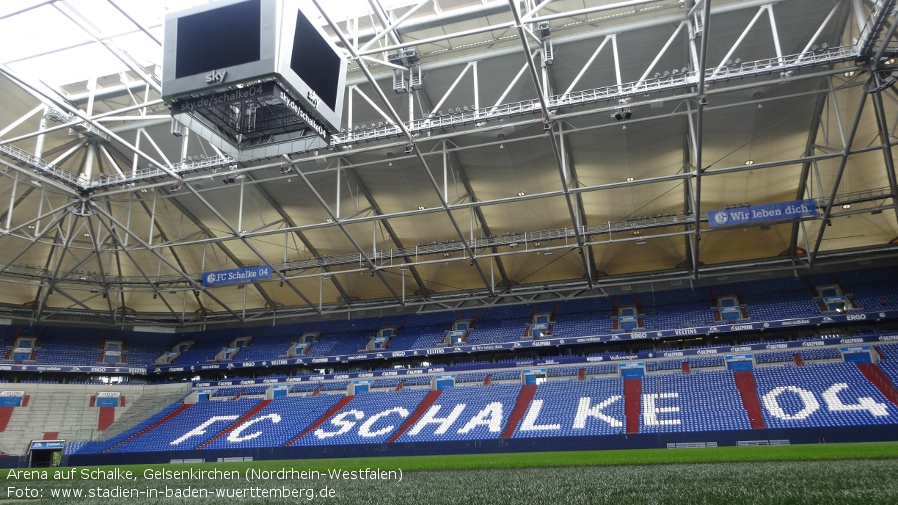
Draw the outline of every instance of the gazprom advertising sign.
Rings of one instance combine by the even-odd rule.
[[[272,274],[272,270],[270,266],[260,266],[218,271],[203,273],[203,286],[223,285],[223,284],[260,281],[269,279]]]
[[[739,207],[721,210],[713,210],[707,212],[709,227],[715,227],[734,226],[805,217],[815,216],[817,210],[815,200],[811,199]]]

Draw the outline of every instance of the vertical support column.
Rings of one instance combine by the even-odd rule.
[[[42,157],[43,148],[45,139],[45,134],[41,133],[36,137],[35,152],[35,157],[39,159]],[[47,127],[47,120],[46,115],[42,115],[42,116],[39,122],[39,131],[43,132]],[[48,107],[44,106],[44,113],[46,114]]]
[[[182,126],[184,134],[181,138],[181,143],[180,162],[185,162],[187,155],[188,150],[189,142],[190,129]],[[175,119],[172,120],[175,121]]]
[[[340,159],[337,160],[336,181],[336,193],[335,214],[337,219],[341,219],[341,176],[342,172],[341,161]],[[296,168],[299,170],[299,167]]]
[[[622,83],[622,79],[620,65],[619,53],[617,43],[616,34],[611,35],[612,43],[612,49],[614,61],[616,81],[618,88],[618,92],[623,92]]]
[[[477,60],[476,62],[472,62],[473,71],[474,93],[474,104],[475,116],[479,116],[480,105],[479,92],[479,80]]]
[[[244,231],[242,223],[243,217],[244,191],[245,186],[244,183],[246,179],[245,177],[240,179],[238,210],[238,214],[237,231],[240,236],[243,236]]]
[[[154,191],[153,196],[150,218],[149,223],[148,236],[147,245],[152,247],[154,235],[154,227],[156,211],[156,206],[158,199],[158,192]]]
[[[783,56],[776,22],[772,7],[772,5],[765,6],[768,13],[769,20],[775,49],[777,57],[779,63],[783,64]]]
[[[84,168],[82,173],[83,183],[89,184],[92,178],[94,164],[96,157],[96,145],[92,142],[87,142]]]
[[[19,172],[15,170],[15,175],[13,180],[13,184],[10,196],[9,204],[9,208],[7,213],[5,226],[5,230],[9,230],[11,226],[12,215],[14,209],[15,199],[17,191],[17,187],[19,176]]]
[[[133,156],[132,163],[132,171],[131,176],[136,178],[138,167],[139,155],[136,151]],[[137,129],[135,133],[135,150],[140,152],[140,148],[142,129]]]
[[[443,186],[444,184],[443,202],[448,202],[448,155],[446,146],[446,142],[444,139],[442,142],[442,159],[444,175]]]
[[[355,88],[355,86],[349,86],[347,90],[347,131],[352,133],[353,127],[353,91]]]
[[[402,289],[401,293],[402,305],[404,306],[406,302],[406,272],[407,268],[405,266],[401,266],[400,269],[402,280]]]

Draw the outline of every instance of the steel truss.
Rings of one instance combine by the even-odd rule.
[[[348,124],[321,154],[313,146],[285,159],[236,160],[218,151],[198,159],[165,156],[144,128],[166,120],[145,113],[162,102],[151,99],[149,91],[160,92],[154,78],[119,49],[105,44],[142,80],[148,95],[110,113],[95,114],[76,108],[53,91],[0,65],[0,72],[34,98],[54,126],[44,122],[32,133],[0,141],[0,160],[13,187],[2,233],[28,242],[14,257],[16,261],[37,243],[80,256],[74,268],[60,269],[61,257],[48,257],[46,265],[23,265],[14,260],[3,266],[3,278],[37,289],[33,319],[50,320],[83,311],[114,324],[130,320],[123,294],[134,291],[162,297],[169,311],[153,318],[179,324],[195,320],[186,307],[190,295],[205,310],[199,292],[224,311],[204,321],[262,320],[293,315],[324,315],[374,306],[440,311],[465,305],[602,295],[617,284],[687,279],[697,281],[729,267],[702,267],[698,252],[701,235],[716,232],[705,227],[706,212],[701,209],[701,179],[750,169],[741,165],[707,170],[702,161],[702,113],[716,98],[761,83],[824,79],[831,85],[818,93],[821,102],[830,101],[837,110],[834,81],[851,72],[864,91],[853,118],[837,121],[841,139],[835,150],[814,147],[817,131],[810,132],[808,150],[803,157],[751,166],[754,171],[789,165],[805,165],[800,199],[813,184],[816,163],[835,158],[840,165],[830,188],[818,183],[820,217],[795,223],[790,258],[764,263],[764,268],[810,268],[837,256],[819,251],[829,220],[870,210],[839,209],[847,204],[871,202],[898,215],[898,189],[892,156],[894,133],[881,98],[894,67],[896,1],[878,0],[868,9],[859,2],[838,2],[800,53],[782,55],[777,34],[776,1],[750,1],[711,6],[709,2],[689,2],[679,11],[647,21],[637,17],[639,9],[677,10],[670,2],[629,1],[558,14],[545,14],[552,2],[493,2],[455,16],[474,18],[501,8],[512,13],[513,21],[423,40],[403,42],[404,29],[415,25],[412,14],[431,2],[424,0],[398,18],[371,0],[377,29],[361,34],[327,17],[329,27],[350,55],[357,75],[346,96],[362,98],[348,110]],[[562,189],[512,199],[565,198],[571,226],[502,235],[468,236],[454,217],[457,211],[475,212],[510,200],[476,198],[469,186],[470,201],[452,202],[438,183],[432,167],[453,170],[445,155],[466,150],[445,144],[453,135],[496,131],[542,123],[551,143]],[[566,121],[586,116],[605,116],[622,108],[650,107],[657,100],[683,102],[681,114],[691,125],[684,170],[673,175],[595,186],[576,184],[576,168],[566,152],[565,135],[607,125],[577,128]],[[484,106],[475,82],[473,106],[449,107],[465,74],[477,72],[477,61],[465,64],[446,93],[424,111],[410,106],[425,104],[424,90],[408,90],[409,119],[400,118],[378,82],[400,69],[376,56],[470,35],[503,30],[515,35],[493,54],[521,53],[526,61],[494,105]],[[374,194],[364,190],[373,215],[343,216],[316,187],[311,177],[332,174],[339,180],[342,171],[363,169],[374,162],[353,162],[352,155],[387,147],[406,147],[440,199],[440,207],[395,213],[382,212]],[[281,209],[282,226],[249,231],[222,215],[195,185],[220,171],[239,176],[241,220],[246,187],[263,183],[253,173],[286,165],[293,168],[279,178],[300,177],[331,221],[298,225]],[[252,250],[259,264],[270,264],[277,274],[270,282],[253,284],[266,306],[234,308],[202,287],[201,272],[191,271],[180,258],[190,248],[216,249],[243,265],[227,247],[233,240]],[[689,271],[603,281],[598,278],[591,248],[616,242],[651,240],[683,236],[691,253]],[[603,223],[586,223],[581,196],[591,193],[655,183],[677,183],[685,187],[684,210]],[[610,50],[618,62],[617,36],[646,26],[674,26],[667,41],[638,80],[622,83],[620,65],[615,65],[616,84],[581,90],[573,89],[601,51]],[[498,288],[486,272],[504,256],[583,249],[583,280],[536,287],[512,287],[503,269],[504,288]],[[399,234],[389,231],[390,246],[366,252],[346,227],[361,224],[388,227],[391,219],[441,212],[451,221],[457,236],[436,244],[403,245]],[[477,269],[483,288],[444,296],[431,295],[414,267],[439,262],[468,262]],[[165,237],[158,224],[157,206],[176,202],[181,194],[190,194],[225,228],[219,233],[181,207],[200,235]],[[755,8],[755,15],[720,63],[706,62],[705,34],[712,30],[713,15]],[[839,184],[849,156],[880,151],[890,186],[846,193]],[[565,44],[595,39],[601,42],[566,91],[553,90],[552,52]],[[612,10],[621,19],[635,18],[636,22],[543,38],[535,27],[564,17],[592,19]],[[18,205],[18,186],[28,184],[28,190],[64,195],[67,201],[13,227],[10,220]],[[371,272],[389,292],[389,299],[353,302],[335,274]],[[728,61],[742,42],[766,17],[777,54],[749,62]],[[251,239],[293,236],[305,243],[311,256],[274,260],[251,244]],[[52,161],[39,148],[29,154],[21,145],[64,128],[85,139]],[[357,252],[337,255],[318,254],[303,234],[326,227],[339,230]],[[840,17],[854,18],[855,44],[822,47],[819,34]],[[171,275],[145,270],[138,276],[116,276],[109,264],[126,259],[137,266],[139,252],[150,252]],[[320,288],[317,302],[290,282],[315,277],[332,283],[347,303],[324,304]],[[93,174],[93,161],[83,163],[79,174],[59,167],[77,150],[105,154],[116,173]],[[656,67],[672,43],[686,39],[690,60],[682,71],[661,73]],[[880,136],[878,143],[858,147],[854,141],[865,106],[872,102]],[[280,307],[269,291],[272,283],[284,283],[304,302],[302,307]],[[142,132],[151,149],[126,141],[111,124],[120,123]],[[508,92],[527,77],[536,97],[506,103]],[[147,234],[129,229],[130,212],[150,213],[152,225]],[[815,244],[799,257],[800,229],[818,224]],[[91,309],[76,295],[86,290],[108,300],[106,310]],[[60,293],[72,302],[65,309],[49,310],[45,303],[49,292]],[[459,64],[444,54],[429,64],[424,53],[420,71]],[[405,270],[411,269],[421,295],[409,297],[405,291]],[[363,127],[352,120],[374,110],[383,121]],[[131,170],[119,168],[114,150],[134,158]],[[129,201],[123,216],[111,210],[110,201]],[[74,17],[67,7],[64,13],[98,41],[103,39]],[[402,272],[401,292],[383,273]],[[79,233],[90,239],[82,251],[73,245]],[[442,144],[440,152],[421,149],[427,143]],[[479,214],[480,226],[489,231],[489,223]],[[732,268],[753,271],[758,264]],[[97,264],[96,272],[82,267]]]

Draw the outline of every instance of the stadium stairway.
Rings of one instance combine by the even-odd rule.
[[[898,392],[889,379],[877,365],[872,363],[865,363],[856,365],[865,378],[870,382],[893,404],[898,405]]]
[[[641,408],[641,404],[642,386],[641,379],[635,378],[624,379],[625,410],[626,424],[626,433],[630,434],[639,432]]]
[[[320,418],[298,435],[283,445],[287,448],[303,437],[317,428],[338,412],[350,402],[354,397],[354,395],[346,395],[332,407],[320,417]]]
[[[139,432],[116,444],[102,451],[104,453],[108,453],[117,448],[153,430],[174,418],[192,406],[192,404],[185,404],[150,426]]]
[[[511,438],[525,414],[536,393],[537,386],[528,384],[523,386],[519,394],[513,410],[503,433],[501,439],[507,439]]]
[[[259,412],[272,402],[272,399],[267,399],[260,402],[254,407],[227,427],[207,441],[196,447],[196,450],[202,449],[216,440],[227,434]]]
[[[105,431],[114,423],[115,419],[115,407],[99,407],[98,422],[97,427],[98,431]]]
[[[749,371],[739,371],[733,373],[736,386],[739,391],[743,406],[748,414],[749,419],[752,429],[764,429],[766,426],[763,416],[756,383],[753,373]]]
[[[0,408],[0,432],[5,431],[12,415],[15,407],[11,406],[4,406]]]
[[[438,399],[442,392],[441,390],[434,390],[429,392],[412,414],[389,439],[387,443],[393,443],[397,440],[409,429],[415,424],[418,420],[436,401]],[[398,386],[396,391],[399,391]],[[400,385],[404,383],[403,380]]]

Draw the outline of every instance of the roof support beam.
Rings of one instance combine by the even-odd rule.
[[[351,233],[346,228],[342,221],[319,193],[305,174],[297,167],[293,164],[288,155],[283,155],[284,160],[292,165],[318,201],[330,217],[357,251],[360,257],[368,266],[371,271],[372,276],[377,275],[380,280],[394,298],[403,304],[404,300],[394,289],[389,283],[381,270],[359,244]],[[349,302],[350,298],[345,301]]]
[[[540,82],[539,73],[534,62],[527,38],[527,34],[521,18],[518,3],[514,0],[509,0],[512,13],[515,19],[515,24],[535,89],[538,95],[539,104],[543,117],[544,126],[548,134],[562,186],[562,191],[564,195],[573,228],[578,230],[584,225],[575,209],[565,171],[563,158],[558,140],[553,130],[553,124],[550,111],[549,111],[546,91]],[[593,278],[594,274],[590,267],[589,252],[584,249],[583,235],[576,233],[576,239],[579,253],[581,257],[581,261],[588,286],[592,289],[594,282]]]
[[[402,134],[408,141],[408,145],[417,158],[428,177],[434,190],[440,195],[439,187],[420,149],[414,142],[414,137],[392,106],[387,98],[364,63],[360,58],[358,53],[349,43],[346,37],[321,6],[318,0],[312,0],[319,11],[355,59],[382,101],[388,108],[391,116],[401,130]],[[475,253],[470,246],[457,222],[449,209],[446,199],[441,194],[440,198],[441,204],[454,227],[466,252],[484,283],[492,294],[493,288],[476,258]]]
[[[30,94],[41,102],[59,109],[64,110],[69,113],[80,118],[100,131],[123,145],[137,155],[154,164],[169,175],[176,178],[180,178],[180,176],[160,162],[151,157],[120,137],[104,126],[78,109],[70,105],[66,101],[53,96],[48,92],[43,91],[29,83],[27,80],[21,78],[5,65],[0,65],[0,73],[15,83],[22,89]]]
[[[815,243],[809,257],[809,266],[813,267],[819,251],[827,225],[830,219],[834,205],[833,205],[847,164],[850,156],[851,148],[861,121],[868,94],[865,87],[861,95],[851,129],[844,143],[840,161],[829,197],[825,201],[826,205]]]
[[[203,286],[157,250],[151,246],[138,235],[123,225],[105,209],[100,206],[95,206],[94,211],[102,214],[111,222],[116,224],[116,228],[123,231],[134,240],[142,247],[152,252],[156,257],[179,275],[195,290],[202,290]],[[235,320],[239,321],[243,319],[225,304],[211,293],[207,290],[206,294],[228,312]]]
[[[281,217],[287,226],[294,229],[292,232],[304,245],[308,251],[316,258],[322,258],[317,249],[302,231],[297,229],[298,227],[294,220],[286,211],[280,203],[275,200],[262,184],[258,184],[255,189],[266,201]],[[344,300],[350,300],[350,296],[346,291],[335,275],[331,275],[331,281]],[[331,269],[326,265],[322,267],[322,271],[326,275],[330,273]],[[294,289],[289,280],[285,276],[285,281]],[[252,181],[252,174],[248,173],[247,175]],[[291,233],[290,230],[284,233]]]
[[[116,240],[119,246],[132,261],[153,289],[154,295],[158,295],[174,317],[178,317],[177,311],[172,307],[167,299],[159,288],[158,282],[140,268],[139,264],[130,254],[129,250],[126,246],[128,237],[124,236],[121,240]],[[169,238],[159,222],[154,217],[154,212],[143,198],[136,198],[146,214],[151,216],[151,225],[164,243],[169,243]],[[178,266],[182,271],[186,271],[186,266],[182,260],[176,248],[170,246],[169,250]],[[205,309],[201,299],[193,289],[195,298],[199,308]],[[154,201],[158,198],[156,193],[154,193]],[[110,229],[110,233],[114,233],[114,229]]]
[[[886,172],[892,196],[892,207],[898,219],[898,178],[896,178],[895,162],[892,153],[892,149],[887,148],[882,150],[884,161],[884,168]],[[881,94],[882,91],[872,92],[873,101],[880,139],[883,145],[889,145],[890,139],[889,127]],[[871,77],[877,85],[881,81],[877,72],[872,72]]]
[[[699,219],[701,215],[701,182],[702,174],[706,168],[702,166],[703,143],[702,139],[704,110],[707,105],[707,98],[705,94],[705,79],[708,53],[711,5],[711,1],[705,0],[702,10],[701,45],[699,51],[699,57],[698,80],[696,92],[701,94],[696,114],[695,133],[695,187],[693,212],[696,219],[693,244],[693,262],[692,267],[694,280],[699,278],[701,228]]]
[[[383,216],[384,214],[379,205],[372,194],[353,168],[347,167],[345,170],[355,181],[361,193],[367,200],[371,208],[377,216]],[[409,265],[409,270],[416,282],[421,293],[428,293],[427,288],[423,280],[420,276],[410,256],[404,255],[402,257],[403,261]],[[390,238],[397,248],[401,250],[406,249],[400,238],[393,228],[388,219],[382,219],[380,222]]]
[[[460,161],[456,151],[447,149],[447,140],[441,140],[444,168],[444,177],[449,167],[453,167],[457,170],[459,178],[465,190],[466,194],[472,202],[479,201],[471,184],[464,167]],[[492,236],[492,231],[480,207],[474,205],[473,213],[485,235]],[[500,256],[496,255],[493,263],[500,273],[502,286],[510,286],[509,279],[505,268]],[[419,97],[419,103],[424,104],[435,112],[439,106],[430,106],[431,101],[425,89],[416,92]],[[514,84],[526,69],[526,64],[505,90],[497,103],[502,101]],[[498,246],[493,245],[491,249],[494,254],[498,254]],[[491,274],[491,285],[496,286]],[[444,190],[445,197],[448,202],[448,193]],[[466,66],[464,72],[470,67]]]
[[[825,110],[825,106],[826,100],[829,95],[823,95],[817,102],[816,107],[810,127],[805,149],[803,154],[809,157],[813,155],[817,136],[822,124],[822,116]],[[799,178],[796,196],[796,200],[800,200],[804,198],[808,188],[808,182],[811,172],[813,161],[807,161],[802,164],[801,174]],[[797,259],[797,251],[800,230],[803,226],[801,222],[797,221],[792,224],[789,247],[789,252],[790,256]],[[827,85],[832,93],[832,81],[828,80]]]
[[[68,250],[73,238],[74,217],[66,210],[61,210],[61,216],[63,220],[68,215],[67,229],[62,238],[63,242],[60,247],[61,251],[58,257],[55,259],[56,263],[48,280],[48,291],[53,288],[57,281],[63,260]],[[45,297],[40,303],[37,309],[35,318],[40,321],[46,302],[46,292]]]
[[[269,266],[282,280],[286,280],[280,270],[275,268],[269,264],[265,257],[250,243],[248,239],[242,231],[236,228],[216,209],[190,185],[186,184],[189,191],[202,203],[226,226],[233,236],[237,238],[265,264]],[[197,226],[210,236],[214,236],[211,230],[187,209],[178,203],[176,199],[172,199],[176,206]],[[252,282],[252,284],[273,310],[276,307],[274,301],[262,287],[259,282]],[[226,247],[221,247],[225,244],[219,244],[224,253],[234,262],[235,266],[242,267],[244,266],[243,262]],[[290,286],[309,306],[314,307],[313,302],[291,284]]]

